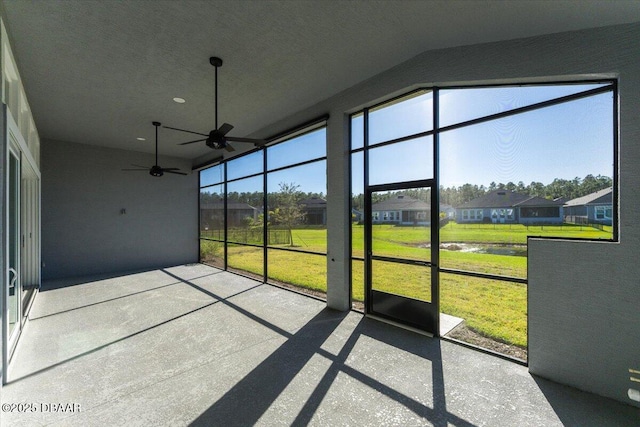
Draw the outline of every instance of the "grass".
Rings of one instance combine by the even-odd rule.
[[[268,254],[269,259],[268,270],[270,278],[280,282],[288,283],[297,285],[303,283],[305,288],[326,293],[327,285],[327,260],[325,256],[312,255],[287,251],[270,250]]]
[[[440,229],[440,243],[457,243],[461,242],[472,243],[499,244],[517,244],[526,245],[528,237],[556,237],[594,239],[612,239],[612,228],[605,226],[603,231],[592,227],[566,224],[561,226],[527,226],[519,224],[458,224],[454,222],[450,222]],[[374,250],[378,248],[384,250],[388,248],[383,245],[385,241],[393,246],[426,243],[430,242],[430,227],[399,227],[391,225],[379,225],[374,227],[373,236]],[[354,246],[354,255],[363,254],[364,244],[364,226],[355,224],[352,227],[352,238]]]
[[[511,244],[527,244],[527,237],[558,237],[592,239],[612,239],[612,227],[604,227],[604,231],[589,226],[566,224],[560,226],[556,225],[527,226],[519,224],[458,224],[454,222],[450,222],[441,229],[441,242],[465,242]]]
[[[526,285],[509,282],[463,276],[444,273],[440,273],[440,306],[441,312],[465,319],[467,326],[478,333],[496,340],[526,348],[527,338]],[[415,276],[409,280],[403,277],[402,294],[422,299],[430,287],[428,275],[421,280]],[[362,301],[364,297],[364,261],[352,261],[352,299]],[[387,266],[388,271],[377,271],[383,277],[396,277],[391,283],[399,283],[397,263]],[[421,290],[417,292],[414,286],[420,282]],[[405,276],[411,272],[402,267]],[[398,288],[390,290],[393,294],[399,292]],[[412,285],[408,287],[404,287],[405,282]]]
[[[441,312],[465,319],[468,327],[485,336],[510,344],[526,347],[527,323],[526,285],[503,281],[463,276],[440,272]],[[441,243],[500,244],[525,245],[528,236],[598,239],[611,239],[611,229],[599,230],[591,227],[570,225],[556,226],[536,226],[483,224],[465,225],[450,223],[441,229]],[[323,256],[269,249],[268,258],[268,270],[270,279],[326,293],[327,259]],[[395,263],[375,261],[373,267],[374,289],[430,301],[430,270],[419,266],[399,265]],[[374,254],[422,260],[430,260],[429,227],[398,227],[383,225],[374,227]],[[527,260],[526,256],[512,256],[444,250],[440,250],[440,267],[515,277],[526,278]],[[229,244],[228,249],[228,267],[263,275],[263,253],[261,248]],[[322,253],[326,253],[326,229],[305,228],[293,230],[293,247],[286,245],[282,247]],[[364,262],[355,259],[352,263],[352,295],[354,300],[364,300]],[[204,261],[221,265],[222,243],[202,241],[201,256]],[[364,226],[352,225],[353,256],[364,257]]]
[[[308,229],[296,229],[292,230],[293,245],[303,250],[313,252],[326,253],[327,249],[327,233],[326,229],[314,229],[310,228]]]
[[[422,266],[404,265],[400,266],[396,263],[374,260],[372,263],[372,289],[398,295],[407,296],[424,301],[431,301],[431,269]],[[363,287],[363,283],[359,286]]]
[[[465,319],[466,325],[471,329],[485,336],[510,344],[526,348],[527,342],[527,298],[526,285],[509,282],[469,277],[451,274],[440,273],[441,312]]]
[[[480,253],[475,253],[455,251],[440,250],[440,268],[463,270],[505,276],[521,278],[526,278],[527,272],[527,258],[522,256],[516,256],[496,255]]]
[[[326,292],[326,257],[289,251],[269,250],[268,257],[268,263],[269,278],[277,281],[296,285],[317,291]],[[249,272],[259,276],[263,276],[263,252],[262,248],[229,244],[227,251],[228,256],[227,263],[230,268]],[[222,243],[202,240],[201,245],[201,261],[220,267],[224,266]]]

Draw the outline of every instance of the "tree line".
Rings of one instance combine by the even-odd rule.
[[[557,178],[547,185],[540,182],[532,182],[526,185],[523,181],[502,183],[491,182],[488,186],[473,184],[465,184],[461,186],[451,187],[440,186],[440,202],[455,207],[499,189],[507,190],[552,200],[561,198],[566,201],[587,195],[612,186],[612,178],[606,176],[589,174],[583,178],[577,177],[570,179]],[[294,183],[287,184],[279,183],[280,191],[268,193],[267,198],[270,209],[281,206],[292,206],[304,200],[314,198],[325,198],[324,193],[304,192],[299,190],[299,186]],[[260,190],[253,192],[229,192],[227,196],[228,202],[246,203],[251,206],[259,208],[263,206],[263,194]],[[403,194],[426,202],[430,201],[430,190],[422,188],[406,190],[390,193],[373,194],[373,204],[398,194]],[[202,204],[222,201],[222,194],[204,192],[199,195]],[[352,195],[352,207],[361,211],[364,207],[364,194]]]
[[[292,191],[289,186],[299,187],[294,184],[286,184],[287,187],[284,192],[282,186],[278,192],[271,192],[267,194],[268,206],[278,206],[282,203],[281,199],[285,198],[287,203],[293,200],[300,202],[307,199],[318,198],[325,199],[324,193],[306,192],[300,191],[295,187]],[[231,192],[227,193],[227,200],[231,203],[245,203],[253,207],[260,208],[263,206],[263,199],[264,193],[259,190],[254,192]],[[200,193],[200,200],[202,204],[221,202],[223,199],[223,195],[219,193],[205,192]]]
[[[587,195],[592,193],[612,186],[612,178],[600,175],[594,176],[590,174],[583,178],[577,177],[570,180],[566,179],[556,178],[549,184],[545,185],[540,182],[532,182],[527,185],[520,181],[517,183],[509,182],[505,184],[492,182],[488,186],[480,185],[465,184],[457,187],[440,187],[440,199],[441,203],[448,204],[455,207],[493,191],[500,189],[553,200],[561,198],[566,201]]]
[[[600,175],[595,176],[590,174],[583,178],[577,177],[571,180],[558,178],[554,179],[551,183],[546,185],[540,182],[532,182],[527,185],[520,181],[516,183],[511,182],[503,183],[492,182],[487,186],[483,185],[469,184],[448,187],[440,186],[440,203],[456,207],[476,198],[481,197],[494,190],[506,190],[532,196],[536,196],[552,200],[561,198],[566,201],[587,195],[612,186],[612,178]],[[430,203],[430,191],[426,189],[412,189],[382,194],[373,194],[372,200],[374,204],[387,198],[402,194]],[[354,209],[360,210],[364,209],[364,194],[352,195],[352,205]]]

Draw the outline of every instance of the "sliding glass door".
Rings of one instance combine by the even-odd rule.
[[[5,289],[7,341],[7,350],[8,356],[10,356],[16,344],[20,329],[21,323],[21,293],[20,270],[20,160],[19,153],[11,149],[9,151],[7,189],[8,189],[7,222],[8,228],[7,239],[8,247],[7,245],[8,265],[5,281],[7,285]]]
[[[1,142],[3,153],[5,175],[3,181],[4,191],[2,223],[5,248],[3,264],[4,281],[0,294],[3,324],[2,345],[3,381],[7,380],[7,368],[28,315],[30,306],[34,299],[41,282],[41,256],[40,209],[41,177],[37,163],[12,116],[6,110],[6,134]]]

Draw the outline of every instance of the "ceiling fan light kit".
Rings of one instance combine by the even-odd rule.
[[[218,69],[222,66],[223,62],[221,58],[217,57],[210,57],[209,62],[215,69],[215,128],[207,134],[173,127],[165,126],[165,128],[193,134],[203,137],[195,140],[182,143],[178,145],[185,145],[204,141],[206,145],[213,149],[224,149],[229,152],[236,151],[228,142],[232,142],[251,143],[258,147],[265,145],[267,141],[260,139],[245,138],[226,136],[234,128],[231,124],[225,123],[218,128]]]
[[[123,171],[148,171],[151,176],[157,177],[161,177],[165,173],[169,173],[183,175],[188,175],[185,173],[180,171],[179,168],[163,168],[158,165],[158,128],[162,124],[159,122],[155,121],[151,123],[155,126],[155,163],[152,167],[147,167],[133,164],[137,169],[123,169]]]

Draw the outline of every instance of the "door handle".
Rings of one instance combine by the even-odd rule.
[[[13,296],[15,293],[15,285],[18,277],[16,269],[10,268],[8,270],[10,274],[13,274],[13,279],[11,279],[9,284],[8,291],[10,296]]]
[[[17,272],[15,269],[11,268],[9,268],[9,273],[14,275],[12,280],[10,280],[9,287],[10,289],[15,287],[15,283],[17,280]]]

